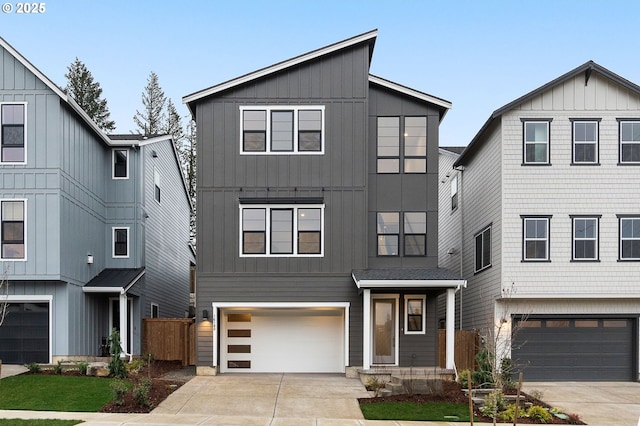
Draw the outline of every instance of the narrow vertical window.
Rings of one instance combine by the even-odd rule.
[[[155,303],[151,303],[151,318],[159,318],[159,305]]]
[[[112,170],[114,179],[124,179],[128,178],[128,149],[115,149],[112,151],[113,161],[113,166]]]
[[[377,254],[380,256],[399,256],[399,212],[386,212],[384,213],[377,213],[377,235],[378,245]]]
[[[8,200],[1,202],[1,247],[2,260],[20,260],[25,259],[25,201]]]
[[[245,110],[243,113],[242,125],[243,123],[243,151],[252,152],[262,152],[266,151],[266,110]]]
[[[598,164],[598,121],[573,121],[573,164]]]
[[[271,111],[271,151],[293,152],[293,111]]]
[[[475,273],[479,272],[487,268],[492,265],[491,254],[491,226],[489,226],[475,236]]]
[[[293,209],[271,209],[271,253],[276,254],[293,254]]]
[[[4,163],[23,163],[26,161],[25,156],[25,144],[26,140],[25,133],[25,104],[2,104],[0,110],[0,116],[1,128],[0,137],[1,157],[0,161]]]
[[[161,199],[160,175],[160,173],[159,172],[154,166],[154,197],[157,202],[160,203]]]
[[[426,318],[425,311],[426,297],[423,295],[407,295],[405,298],[405,334],[425,334],[426,328]]]
[[[457,209],[458,205],[458,179],[457,175],[452,178],[450,186],[451,209],[452,211]]]
[[[399,173],[400,151],[399,145],[400,141],[399,137],[400,131],[400,121],[399,117],[377,117],[377,173]]]
[[[581,261],[598,260],[598,218],[573,217],[573,260]]]
[[[621,121],[620,124],[619,162],[623,164],[640,164],[640,121]]]
[[[549,260],[549,217],[523,217],[523,232],[524,236],[523,241],[523,260],[528,261],[545,261]]]
[[[427,231],[426,216],[426,212],[406,212],[404,215],[404,256],[426,256],[426,237]]]
[[[298,211],[298,254],[321,254],[321,210],[316,208],[300,208]]]
[[[640,217],[622,217],[619,219],[620,223],[620,260],[640,260]]]
[[[549,121],[524,121],[524,164],[549,164]]]
[[[426,117],[405,117],[404,138],[404,173],[426,173],[427,137],[427,122]]]
[[[129,227],[124,228],[113,228],[113,258],[129,258]]]
[[[242,246],[243,247],[242,254],[266,254],[266,209],[262,208],[247,208],[242,210],[242,233],[243,237]]]

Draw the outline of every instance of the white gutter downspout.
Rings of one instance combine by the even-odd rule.
[[[131,348],[128,348],[129,337],[128,334],[129,323],[127,320],[129,316],[128,307],[128,300],[127,295],[125,289],[122,289],[119,295],[119,306],[120,340],[122,351],[122,355],[129,357],[129,361],[131,362],[132,358]]]

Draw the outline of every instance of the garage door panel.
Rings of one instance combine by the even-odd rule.
[[[6,364],[26,364],[32,362],[49,362],[49,304],[45,302],[41,303],[25,303],[11,302],[8,307],[7,314],[0,330],[0,359]]]

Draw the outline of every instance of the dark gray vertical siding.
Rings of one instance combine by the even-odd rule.
[[[437,353],[438,332],[437,311],[437,293],[433,292],[426,293],[426,330],[425,334],[404,334],[404,299],[405,295],[409,295],[424,294],[424,291],[418,292],[411,290],[404,290],[400,295],[399,304],[400,313],[399,335],[400,355],[399,364],[402,366],[435,366],[438,364]]]

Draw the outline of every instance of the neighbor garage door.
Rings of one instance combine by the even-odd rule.
[[[606,318],[530,318],[523,322],[515,322],[512,350],[512,358],[524,373],[525,380],[532,381],[627,381],[634,380],[634,356],[636,345],[635,333],[636,319]]]
[[[50,362],[49,349],[49,303],[17,303],[11,302],[8,306],[7,313],[3,323],[0,327],[0,358],[4,364],[25,364],[33,362],[46,363]]]
[[[222,310],[221,349],[221,372],[344,372],[344,309],[262,309],[249,311]]]

